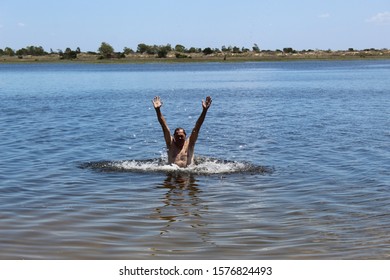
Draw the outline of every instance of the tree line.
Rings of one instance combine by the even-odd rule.
[[[127,55],[136,53],[139,54],[155,55],[160,58],[164,58],[167,57],[168,53],[173,51],[176,52],[176,57],[186,57],[186,54],[195,53],[202,53],[205,55],[222,52],[241,53],[250,51],[250,49],[244,47],[240,48],[236,46],[224,46],[220,49],[207,47],[203,49],[195,47],[186,48],[184,45],[178,44],[173,47],[169,44],[165,45],[150,45],[143,43],[138,44],[137,49],[134,51],[133,49],[126,47],[120,52],[115,51],[113,47],[108,43],[102,42],[97,52],[87,51],[88,54],[99,55],[99,58],[103,59],[108,58],[122,58]],[[48,53],[42,46],[27,46],[27,47],[15,50],[9,47],[0,50],[0,56],[17,56],[21,58],[24,56],[43,56],[53,54],[57,54],[62,59],[75,59],[81,52],[79,47],[74,50],[70,48],[66,48],[65,51],[58,49],[56,52],[51,49]],[[255,52],[260,52],[260,48],[255,43],[251,50]]]
[[[210,55],[216,53],[227,53],[240,54],[250,52],[258,53],[263,52],[273,52],[270,50],[260,50],[260,47],[255,43],[251,49],[245,47],[229,46],[224,45],[220,48],[213,48],[207,47],[203,49],[195,47],[186,48],[184,45],[178,44],[173,47],[169,44],[165,45],[148,45],[144,43],[139,43],[135,52],[133,49],[126,47],[120,52],[116,52],[110,44],[106,42],[102,42],[97,52],[87,51],[88,54],[97,55],[99,59],[122,58],[134,53],[139,54],[155,55],[159,58],[165,58],[171,52],[175,52],[175,56],[178,58],[184,58],[189,57],[189,54],[194,53],[199,53],[205,55]],[[74,50],[68,47],[63,51],[59,49],[54,52],[51,48],[49,53],[41,46],[28,46],[15,51],[15,50],[9,47],[0,50],[0,56],[17,56],[21,58],[28,56],[58,55],[60,59],[76,59],[81,52],[79,47]],[[297,51],[290,47],[286,47],[281,50],[277,49],[275,52],[292,53],[297,53]],[[308,50],[304,50],[301,52],[314,52],[310,49]],[[348,51],[354,51],[354,48],[349,48]],[[366,49],[369,50],[376,50],[374,49]]]

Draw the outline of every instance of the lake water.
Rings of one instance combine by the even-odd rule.
[[[151,64],[0,64],[0,259],[390,259],[390,60],[372,61],[322,61],[255,63]],[[210,95],[213,101],[200,133],[196,147],[197,164],[187,169],[166,165],[165,141],[151,102],[157,94],[164,102],[162,110],[171,129],[180,126],[190,132],[202,110],[201,100]]]

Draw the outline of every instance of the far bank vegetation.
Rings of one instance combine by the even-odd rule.
[[[245,60],[249,61],[299,59],[326,59],[371,58],[390,58],[390,51],[387,49],[372,49],[356,50],[350,47],[346,50],[315,50],[311,49],[303,50],[296,50],[290,47],[285,47],[281,49],[271,50],[262,50],[256,42],[251,48],[224,45],[219,48],[214,48],[208,47],[204,48],[192,47],[187,48],[184,45],[178,44],[173,47],[169,44],[165,45],[150,45],[143,43],[138,44],[136,51],[126,46],[122,51],[115,51],[113,47],[107,42],[102,42],[97,51],[82,51],[79,47],[73,50],[68,47],[63,50],[60,49],[47,51],[41,46],[28,46],[24,48],[16,50],[9,47],[0,50],[0,61],[56,61],[60,60],[83,61],[87,61],[91,62],[96,61],[153,61],[157,60],[178,61],[204,61],[222,60],[224,61]]]

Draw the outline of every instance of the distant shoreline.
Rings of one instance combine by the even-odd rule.
[[[99,54],[79,53],[75,59],[63,59],[57,54],[50,54],[39,56],[33,56],[29,55],[23,56],[0,56],[0,64],[11,63],[98,63],[96,64],[105,63],[135,64],[146,63],[190,63],[194,62],[198,63],[203,62],[264,62],[314,60],[352,60],[375,59],[390,59],[390,50],[369,50],[361,51],[320,51],[302,52],[288,53],[272,51],[237,53],[223,53],[223,52],[206,55],[199,53],[190,53],[182,54],[173,51],[163,58],[159,58],[154,55],[132,53],[120,58],[104,58],[103,60]]]

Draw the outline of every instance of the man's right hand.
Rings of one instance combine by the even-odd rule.
[[[162,102],[159,96],[155,96],[153,100],[152,101],[153,105],[155,109],[159,109],[162,105]]]
[[[202,105],[203,109],[208,110],[211,105],[212,101],[212,100],[210,96],[207,96],[205,102],[203,99],[202,101]]]

